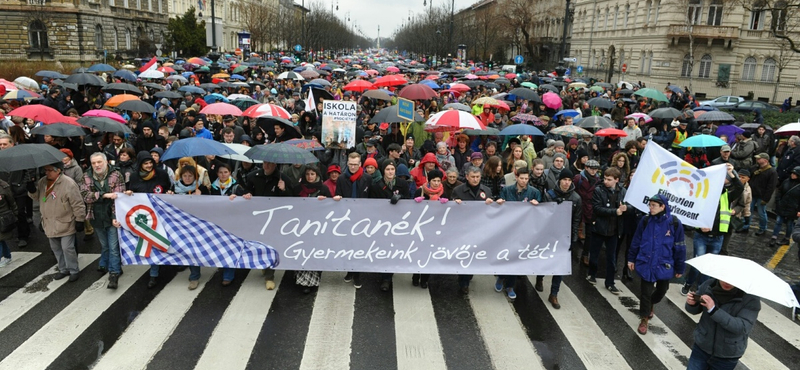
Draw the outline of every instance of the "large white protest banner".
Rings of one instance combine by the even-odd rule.
[[[450,203],[401,201],[393,206],[388,200],[366,199],[318,200],[314,198],[277,198],[255,197],[247,201],[241,197],[231,201],[227,197],[141,194],[121,195],[116,199],[116,213],[123,226],[118,237],[124,264],[197,265],[215,267],[262,268],[272,264],[276,254],[281,258],[277,269],[296,270],[453,274],[570,275],[570,232],[571,203],[545,203],[535,206],[523,202],[487,205],[482,202]],[[153,245],[147,256],[141,249],[140,244]]]
[[[698,169],[674,155],[665,149],[655,144],[648,144],[643,153],[636,171],[626,194],[625,201],[642,212],[649,213],[647,198],[656,194],[662,194],[668,199],[672,214],[678,217],[684,225],[705,228],[713,227],[715,217],[727,170],[725,165],[719,165]]]
[[[357,103],[352,101],[343,101],[328,100],[323,101],[321,142],[322,141],[326,148],[332,147],[347,148],[351,148],[355,146],[356,121],[358,116],[357,109]]]

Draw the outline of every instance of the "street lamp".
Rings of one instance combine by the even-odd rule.
[[[434,60],[434,64],[431,66],[435,67],[435,64],[438,63],[438,54],[440,50],[440,40],[441,32],[438,28],[436,31],[436,50]]]

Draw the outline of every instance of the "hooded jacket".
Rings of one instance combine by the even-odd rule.
[[[143,163],[148,160],[154,162],[149,152],[145,151],[142,151],[137,154],[137,161],[135,169],[130,176],[130,181],[127,189],[132,191],[135,193],[153,193],[160,194],[164,193],[171,188],[172,183],[167,172],[160,168],[154,163],[153,168],[155,172],[154,176],[148,180],[144,180],[139,173],[141,170]]]
[[[152,136],[146,138],[143,134],[137,138],[134,148],[137,153],[139,153],[142,151],[148,152],[152,149],[157,146],[163,148],[166,146],[163,137],[159,136],[155,125],[150,121],[146,121],[141,124],[142,128],[146,127],[152,129]]]
[[[14,197],[11,186],[7,182],[0,180],[0,212],[11,211],[13,214],[18,215],[18,210],[17,203]],[[0,231],[0,241],[5,241],[10,240],[14,238],[14,232],[13,228],[8,231],[4,233]]]
[[[444,173],[445,171],[438,162],[434,153],[427,153],[422,159],[417,167],[416,167],[409,172],[413,178],[417,188],[418,188],[427,183],[427,176],[424,169],[424,165],[427,163],[435,163],[437,169],[438,169]]]
[[[652,282],[671,279],[676,274],[683,274],[685,270],[685,263],[686,251],[683,226],[679,219],[672,216],[667,198],[662,195],[657,195],[666,207],[664,211],[656,215],[647,215],[640,220],[632,241],[626,261],[635,263],[635,271],[641,276],[644,281]]]

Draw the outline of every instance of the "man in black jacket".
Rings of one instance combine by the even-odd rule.
[[[779,160],[777,168],[778,178],[778,183],[781,183],[788,178],[795,167],[800,166],[800,137],[794,135],[789,138],[787,143],[788,147],[784,152],[783,156]]]
[[[30,214],[28,210],[32,211],[32,201],[28,196],[25,186],[30,181],[34,181],[33,172],[30,170],[20,170],[9,172],[0,172],[0,180],[7,182],[10,186],[16,202],[18,212],[17,217],[17,235],[18,237],[17,248],[25,248],[28,244],[27,240],[31,232],[28,220],[32,217],[32,212]],[[15,145],[14,139],[10,136],[4,133],[0,133],[0,150],[9,149]]]
[[[361,167],[361,156],[358,152],[353,152],[348,155],[347,162],[347,167],[337,180],[336,193],[333,199],[337,202],[343,198],[369,198],[369,191],[372,184],[372,178],[364,172],[364,168]],[[348,283],[352,281],[355,288],[360,289],[362,285],[360,277],[360,272],[347,272],[344,281]]]
[[[481,169],[473,166],[468,169],[466,175],[467,182],[456,187],[453,191],[452,196],[456,203],[460,204],[464,201],[484,201],[487,205],[493,203],[493,194],[489,188],[481,184]],[[466,295],[469,294],[469,285],[473,275],[459,275],[458,279],[461,292]]]
[[[773,194],[778,183],[778,175],[775,169],[770,165],[768,153],[760,153],[755,156],[757,167],[751,169],[752,176],[749,182],[752,195],[751,212],[757,211],[759,218],[759,229],[756,233],[756,237],[764,234],[766,230],[768,220],[766,210],[766,206]],[[750,224],[748,219],[741,230],[749,230]]]
[[[626,192],[624,188],[618,184],[620,173],[618,169],[613,167],[605,170],[603,184],[595,189],[592,200],[593,205],[592,209],[594,221],[592,227],[591,247],[589,255],[590,260],[588,281],[592,284],[596,284],[596,279],[599,255],[605,243],[606,249],[606,270],[605,287],[615,295],[619,295],[620,291],[615,285],[616,252],[617,242],[622,230],[622,214],[627,211],[627,205],[623,202]]]

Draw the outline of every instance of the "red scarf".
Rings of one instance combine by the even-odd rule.
[[[354,183],[355,182],[359,180],[362,176],[364,172],[362,167],[360,167],[358,171],[356,173],[350,174],[349,179],[349,181]]]
[[[437,189],[433,189],[430,187],[430,183],[427,183],[423,185],[422,189],[424,194],[428,196],[430,200],[439,200],[444,190],[444,186],[441,186]]]

